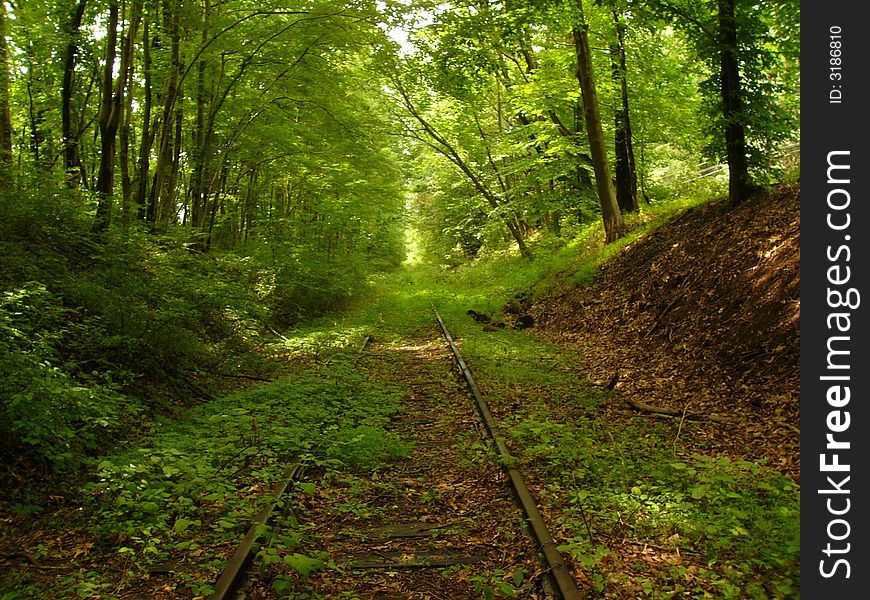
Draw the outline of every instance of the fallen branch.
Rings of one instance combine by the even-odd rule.
[[[267,324],[266,326],[269,330],[271,332],[275,335],[279,337],[284,341],[286,342],[290,341],[289,339],[279,332],[275,330],[272,326]]]
[[[697,421],[709,421],[719,423],[732,423],[739,422],[739,419],[704,413],[687,413],[680,410],[658,407],[635,400],[627,399],[626,401],[629,405],[637,410],[671,417],[678,417],[684,420]]]

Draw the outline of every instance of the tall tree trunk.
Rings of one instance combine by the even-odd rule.
[[[573,34],[577,64],[577,75],[582,95],[585,124],[590,146],[590,151],[605,231],[606,243],[612,242],[625,234],[625,227],[612,185],[597,97],[597,92],[593,77],[591,55],[588,39],[588,34],[583,9],[582,0],[576,0],[579,11],[579,24],[573,30]]]
[[[133,67],[135,39],[142,10],[142,0],[134,0],[127,35],[123,42],[121,65],[122,69],[120,76],[123,80],[123,86],[128,92],[122,102],[123,110],[119,134],[120,140],[119,162],[121,167],[123,228],[126,233],[129,229],[132,219],[132,194],[133,190],[129,156],[133,109],[132,103]]]
[[[122,35],[121,54],[117,81],[113,83],[113,75],[117,46],[119,15],[119,0],[112,0],[109,6],[109,18],[107,27],[105,64],[103,68],[102,95],[99,114],[100,147],[101,151],[97,184],[98,204],[94,223],[92,229],[96,232],[106,231],[111,223],[114,199],[114,182],[117,135],[124,111],[124,100],[126,85],[131,76],[134,47],[141,10],[141,3],[137,2],[134,8],[134,13],[129,22],[126,34]]]
[[[72,120],[72,103],[75,79],[74,75],[79,46],[78,38],[87,0],[79,0],[69,16],[69,20],[63,23],[62,28],[68,40],[64,56],[64,72],[61,91],[61,120],[64,163],[66,182],[68,186],[75,187],[79,181],[86,186],[86,180],[82,179],[83,174],[78,146],[79,140],[78,133],[73,131]]]
[[[10,78],[9,55],[7,40],[7,18],[5,4],[0,4],[0,189],[11,187],[11,169],[13,161],[12,144],[12,129],[10,99]]]
[[[248,173],[248,179],[243,210],[244,210],[242,222],[243,232],[243,245],[246,245],[249,239],[255,235],[256,213],[258,208],[256,189],[258,177],[258,167],[252,166]]]
[[[101,87],[101,99],[98,118],[100,137],[100,157],[97,183],[98,205],[92,229],[96,232],[104,231],[110,227],[113,204],[114,169],[116,136],[120,111],[116,109],[113,91],[113,71],[117,48],[117,33],[119,17],[119,0],[111,0],[109,7],[109,15],[107,25],[106,46]]]
[[[136,172],[135,199],[138,220],[142,221],[146,220],[148,203],[147,204],[148,185],[150,166],[150,155],[154,137],[152,122],[152,82],[150,37],[149,33],[150,19],[146,14],[143,24],[143,59],[142,70],[144,82],[144,96],[142,110],[142,128]]]
[[[178,17],[172,6],[172,1],[163,1],[164,29],[168,32],[171,39],[171,58],[164,91],[160,136],[153,180],[150,192],[149,205],[147,219],[153,224],[171,218],[168,209],[161,212],[160,207],[169,207],[173,199],[167,197],[174,189],[172,166],[174,152],[173,145],[173,130],[176,100],[180,70],[180,38]]]
[[[742,98],[738,56],[737,27],[735,12],[735,0],[717,0],[718,6],[720,61],[721,71],[721,92],[725,130],[726,153],[729,170],[729,199],[732,205],[736,206],[743,202],[752,191],[753,186],[749,173],[746,152],[745,130],[741,118]]]
[[[179,191],[179,176],[181,161],[181,153],[183,142],[183,105],[184,95],[179,87],[178,97],[174,111],[174,139],[172,145],[172,155],[167,176],[164,179],[161,195],[162,210],[166,216],[166,223],[178,223],[178,209],[177,202]]]
[[[206,85],[207,63],[206,59],[200,59],[198,66],[196,121],[196,129],[194,133],[194,142],[192,150],[193,170],[191,177],[191,200],[192,210],[191,223],[193,228],[203,228],[207,211],[206,202],[210,192],[205,185],[208,178],[206,171],[207,153],[205,112],[208,101],[206,94]],[[208,30],[208,20],[211,9],[210,0],[203,0],[204,15],[201,36],[201,42],[204,47],[207,43],[209,37]]]
[[[637,193],[637,175],[633,147],[629,108],[626,56],[624,40],[625,25],[619,13],[614,10],[615,40],[611,43],[610,50],[611,63],[614,82],[620,91],[621,99],[621,105],[615,112],[615,170],[617,203],[622,212],[637,212],[639,209]]]
[[[214,198],[212,199],[211,206],[207,237],[205,247],[206,251],[210,250],[212,245],[214,229],[218,207],[222,205],[222,195],[226,185],[229,169],[224,165],[221,169],[220,176]]]
[[[39,95],[39,90],[33,90],[39,84],[34,78],[34,73],[39,71],[33,61],[33,55],[29,52],[27,69],[28,75],[26,87],[28,98],[28,113],[30,129],[30,149],[36,170],[44,172],[50,167],[50,161],[46,157],[42,147],[46,139],[44,130],[45,116],[45,109],[38,107],[38,102],[34,95]]]

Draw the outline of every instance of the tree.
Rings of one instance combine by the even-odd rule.
[[[516,243],[522,256],[532,258],[531,252],[526,244],[519,224],[515,216],[504,210],[506,203],[487,183],[484,177],[470,160],[464,156],[460,147],[451,141],[423,113],[409,92],[404,82],[397,78],[393,78],[392,82],[398,95],[398,100],[404,110],[416,124],[401,119],[405,134],[425,144],[449,160],[472,184],[474,188],[500,217]],[[491,167],[495,167],[489,152],[487,164]]]
[[[639,210],[637,194],[637,177],[630,116],[625,41],[625,25],[623,17],[615,7],[612,12],[614,23],[614,36],[611,41],[609,49],[613,79],[619,91],[620,104],[614,111],[615,122],[614,128],[616,197],[621,211],[628,212],[635,212]]]
[[[86,186],[87,180],[83,171],[78,147],[79,141],[79,132],[73,130],[73,105],[74,81],[79,50],[79,37],[87,0],[78,0],[61,27],[67,39],[64,55],[64,71],[61,95],[62,142],[63,146],[65,176],[68,185],[75,187],[77,180]]]
[[[578,21],[572,30],[572,34],[577,62],[577,76],[582,94],[586,130],[587,132],[598,194],[607,243],[613,242],[625,233],[625,227],[613,189],[599,110],[597,91],[593,75],[592,61],[588,38],[588,26],[585,19],[582,0],[575,0],[578,11]]]
[[[622,211],[635,208],[638,177],[633,169],[636,140],[641,187],[653,169],[682,152],[691,163],[702,136],[732,164],[743,154],[749,176],[763,182],[762,156],[787,128],[775,124],[776,108],[793,109],[780,92],[797,81],[773,57],[797,43],[789,7],[755,5],[743,0],[653,0],[649,2],[518,0],[428,5],[429,22],[412,33],[418,51],[404,63],[390,58],[397,50],[385,37],[377,3],[248,1],[109,0],[105,2],[37,0],[3,9],[5,53],[0,74],[0,163],[7,165],[7,185],[68,186],[85,211],[90,211],[94,231],[107,230],[120,204],[125,230],[145,221],[155,233],[180,227],[199,250],[258,241],[284,229],[272,219],[307,219],[297,232],[332,258],[362,222],[348,212],[329,185],[374,181],[371,170],[327,153],[360,154],[333,137],[384,126],[381,111],[401,107],[393,122],[404,128],[403,138],[373,138],[363,154],[380,157],[384,147],[399,147],[436,172],[424,184],[436,214],[449,216],[443,239],[472,253],[483,247],[512,244],[529,257],[536,236],[559,235],[599,212],[609,241],[619,236]],[[719,112],[704,132],[688,117],[702,99]],[[712,79],[698,92],[690,87],[705,68]],[[743,124],[743,152],[739,135],[725,128],[726,121]],[[652,59],[656,67],[627,71],[628,66]],[[390,7],[395,16],[409,8],[401,2]],[[378,87],[391,80],[392,98]],[[697,61],[682,41],[690,39]],[[40,173],[26,184],[24,174]]]
[[[121,111],[116,109],[113,92],[113,71],[117,48],[117,33],[119,18],[119,0],[110,0],[108,20],[106,26],[107,31],[101,88],[101,99],[98,117],[100,136],[100,161],[96,191],[98,195],[98,205],[93,228],[95,232],[105,231],[110,225],[113,207],[115,155],[115,139]]]
[[[126,31],[122,36],[122,42],[118,76],[116,81],[113,75],[117,51],[120,8],[118,0],[111,0],[109,6],[109,11],[107,23],[106,47],[101,88],[101,99],[98,120],[100,135],[100,159],[96,191],[98,195],[98,204],[92,231],[99,232],[107,230],[111,224],[114,201],[115,166],[117,134],[124,112],[124,100],[126,85],[131,76],[133,52],[141,10],[141,2],[134,2],[131,16]]]
[[[708,65],[712,75],[702,87],[706,97],[710,126],[711,152],[716,155],[724,155],[729,169],[729,198],[732,205],[738,205],[748,196],[756,185],[755,179],[767,170],[777,144],[793,135],[794,116],[788,113],[781,102],[785,89],[783,78],[776,73],[781,69],[783,59],[793,53],[788,46],[796,43],[793,35],[788,35],[789,19],[778,19],[780,27],[785,27],[787,34],[778,39],[772,23],[783,11],[788,14],[790,3],[753,3],[746,0],[709,0],[703,3],[691,3],[680,0],[651,0],[650,4],[654,11],[666,18],[687,34],[700,56]]]
[[[13,160],[12,147],[12,122],[10,100],[10,78],[9,51],[7,43],[7,16],[5,2],[0,7],[0,189],[9,187],[11,175],[10,171]]]

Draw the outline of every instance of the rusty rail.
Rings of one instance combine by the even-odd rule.
[[[260,527],[269,523],[273,516],[273,512],[276,506],[289,487],[302,475],[304,468],[301,464],[295,464],[286,471],[282,480],[271,489],[271,501],[259,511],[246,535],[225,567],[215,585],[214,591],[207,600],[228,600],[234,598],[254,557],[253,547],[260,535]],[[372,335],[367,335],[355,357],[354,363],[359,360],[367,347],[373,340]]]
[[[509,479],[517,500],[521,507],[547,564],[552,579],[559,594],[563,600],[579,600],[585,597],[578,588],[544,523],[543,518],[519,470],[513,466],[515,460],[504,443],[497,434],[495,421],[474,380],[471,372],[461,355],[447,327],[437,310],[433,308],[440,328],[466,381],[485,429],[493,444]]]
[[[209,596],[207,600],[225,600],[233,597],[242,581],[245,572],[249,566],[254,556],[253,547],[256,541],[260,536],[260,527],[268,523],[272,517],[272,512],[287,489],[301,474],[303,467],[297,463],[286,472],[282,482],[275,485],[271,491],[272,500],[268,505],[264,506],[256,516],[244,539],[228,562],[216,583],[214,592]]]

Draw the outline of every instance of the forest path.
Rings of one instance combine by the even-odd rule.
[[[484,435],[470,397],[457,380],[454,365],[445,343],[433,327],[431,337],[374,343],[357,359],[357,367],[368,377],[380,380],[398,380],[407,389],[402,410],[388,428],[411,447],[408,457],[367,475],[344,473],[315,482],[317,491],[305,497],[296,517],[305,529],[308,541],[294,551],[329,558],[336,568],[320,570],[305,578],[285,565],[270,568],[268,575],[248,588],[247,599],[277,598],[274,581],[283,579],[296,590],[306,590],[327,598],[374,598],[467,599],[491,592],[522,593],[525,598],[546,598],[537,581],[543,570],[532,537],[523,533],[522,513],[512,498],[505,475],[483,442]]]

